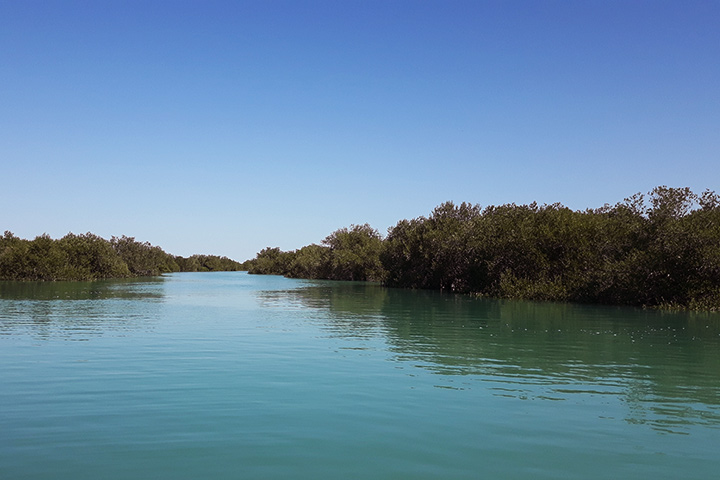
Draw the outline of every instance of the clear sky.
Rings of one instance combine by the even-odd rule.
[[[383,234],[399,220],[428,214],[444,200],[492,205],[507,203],[561,203],[575,209],[595,208],[662,185],[720,191],[720,1],[602,0],[597,1],[367,0],[290,1],[0,0],[0,228],[27,239],[46,232],[56,239],[70,232],[133,236],[179,256],[205,252],[245,261],[267,245],[291,250],[321,240],[337,228],[368,222]]]

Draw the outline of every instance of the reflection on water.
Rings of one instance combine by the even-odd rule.
[[[0,282],[0,335],[14,335],[22,332],[41,338],[59,336],[74,340],[85,340],[93,336],[101,335],[108,331],[120,331],[134,327],[139,321],[152,318],[157,312],[159,304],[163,299],[163,277],[154,277],[149,279],[110,280],[87,282]]]
[[[627,423],[646,424],[666,433],[685,433],[684,426],[693,425],[720,426],[720,315],[699,313],[673,313],[618,307],[476,299],[467,296],[383,288],[377,285],[360,283],[314,282],[301,288],[262,291],[257,294],[262,303],[314,310],[316,321],[333,336],[360,339],[381,336],[395,360],[449,378],[462,375],[466,380],[439,382],[441,388],[471,388],[476,380],[495,395],[530,400],[581,401],[585,398],[618,398],[628,405]]]
[[[165,281],[164,277],[149,277],[145,278],[103,280],[94,281],[52,282],[20,282],[0,281],[0,299],[29,300],[86,300],[118,298],[131,299],[162,298],[162,292],[161,287]]]
[[[377,478],[381,479],[570,478],[715,478],[720,464],[715,447],[720,439],[720,325],[717,315],[693,315],[622,308],[500,301],[429,292],[386,289],[374,284],[306,281],[229,272],[174,274],[158,279],[80,283],[0,283],[0,478],[84,479],[170,478],[177,480],[204,478]]]

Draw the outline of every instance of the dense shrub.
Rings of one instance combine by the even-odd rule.
[[[146,242],[142,243],[131,237],[114,237],[109,241],[90,233],[77,235],[71,233],[58,240],[53,240],[47,235],[41,235],[32,240],[20,239],[7,230],[0,240],[0,280],[85,280],[139,276],[152,276],[170,272],[183,271],[243,270],[243,265],[224,257],[197,255],[189,258],[175,257]]]
[[[502,205],[485,207],[448,202],[436,207],[429,216],[399,221],[384,239],[367,225],[338,230],[324,240],[322,246],[312,245],[290,252],[267,248],[248,264],[251,273],[272,273],[297,277],[354,280],[382,280],[387,286],[444,290],[485,296],[636,305],[720,309],[720,197],[710,190],[698,195],[686,188],[658,187],[647,195],[637,194],[613,206],[607,205],[594,210],[574,211],[559,204]]]

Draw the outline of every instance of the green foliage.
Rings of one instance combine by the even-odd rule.
[[[59,240],[53,240],[47,235],[41,235],[31,241],[18,239],[11,232],[6,232],[0,245],[0,279],[11,280],[83,280],[99,278],[124,277],[130,275],[127,266],[118,256],[107,241],[90,233],[82,235],[69,234]]]
[[[364,281],[380,281],[385,274],[380,259],[380,255],[383,248],[383,240],[379,233],[367,224],[340,229],[325,238],[321,245],[311,244],[298,250],[286,252],[276,247],[263,249],[254,259],[248,262],[248,271],[252,274],[274,274],[297,278],[305,278]]]
[[[383,269],[380,259],[382,248],[382,238],[378,232],[367,224],[362,224],[340,229],[325,238],[322,242],[328,249],[329,257],[327,278],[338,280],[373,281],[380,281],[383,276]]]
[[[285,275],[292,278],[304,278],[327,279],[331,277],[332,264],[331,255],[331,251],[329,247],[312,244],[295,251],[290,262]]]
[[[286,275],[289,273],[291,264],[295,256],[295,252],[284,252],[276,247],[267,247],[257,254],[256,258],[251,261],[248,270],[250,274],[265,274]]]
[[[179,271],[186,272],[196,272],[201,271],[201,265],[196,255],[187,258],[180,256],[175,256],[174,259],[175,263],[178,265]]]
[[[224,256],[204,255],[194,255],[184,260],[182,257],[175,257],[178,264],[181,265],[181,271],[203,272],[220,271],[237,271],[246,270],[242,264]]]
[[[91,233],[76,235],[70,233],[55,243],[57,247],[67,253],[68,263],[75,273],[68,277],[74,279],[110,278],[129,276],[130,272],[127,265],[117,253],[109,242]],[[47,236],[48,241],[52,242]]]
[[[661,186],[646,195],[638,193],[613,206],[606,205],[596,210],[574,211],[559,204],[543,205],[538,204],[489,206],[483,210],[478,205],[445,203],[435,208],[429,216],[400,221],[390,229],[385,240],[367,224],[338,230],[323,240],[322,246],[312,245],[290,252],[266,248],[251,262],[250,273],[272,273],[295,277],[352,280],[380,280],[392,287],[435,289],[497,297],[652,306],[668,306],[709,310],[720,309],[720,197],[710,190],[697,195],[688,189]]]
[[[612,207],[608,206],[592,211],[576,212],[559,205],[507,205],[487,208],[480,214],[465,215],[460,227],[433,220],[439,209],[429,218],[400,222],[390,231],[383,261],[388,271],[388,284],[394,286],[449,289],[491,296],[551,300],[561,300],[654,306],[666,304],[717,308],[720,283],[720,201],[715,193],[707,191],[699,197],[687,189],[657,187],[646,197],[639,193]],[[439,210],[451,218],[459,215],[460,208],[445,203]]]
[[[477,239],[472,236],[472,228],[480,216],[480,207],[465,203],[456,206],[451,202],[447,202],[435,208],[429,218],[421,217],[409,221],[403,220],[390,230],[381,257],[382,263],[386,270],[386,283],[391,286],[462,291],[468,288],[470,283],[485,275],[484,265],[478,262]]]
[[[197,255],[189,258],[175,257],[146,242],[142,243],[131,237],[114,237],[109,241],[90,233],[77,235],[71,233],[58,240],[53,240],[47,235],[41,235],[31,241],[18,238],[7,230],[0,240],[0,280],[87,280],[141,276],[152,276],[170,272],[189,271],[241,270],[243,265],[227,258],[208,255]]]
[[[121,236],[123,237],[112,237],[110,242],[113,248],[122,260],[126,263],[129,270],[134,276],[153,276],[172,272],[179,271],[180,267],[174,257],[166,253],[159,247],[153,246],[148,242],[138,242],[132,237]]]

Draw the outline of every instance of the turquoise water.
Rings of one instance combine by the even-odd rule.
[[[307,281],[231,272],[179,274],[147,280],[82,283],[0,283],[0,479],[163,479],[308,478],[438,479],[717,478],[720,465],[720,319],[717,315],[658,312],[624,308],[484,300],[431,292],[385,289],[373,284]]]

